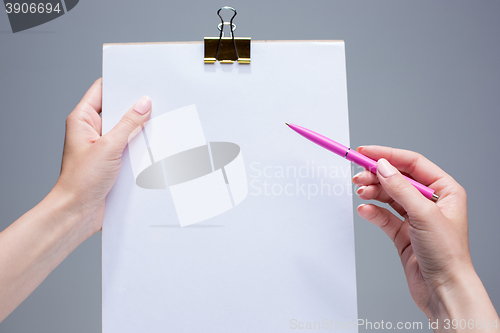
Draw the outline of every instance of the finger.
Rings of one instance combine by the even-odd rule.
[[[410,218],[415,218],[410,220],[413,226],[419,229],[425,228],[425,226],[418,226],[414,223],[430,221],[434,220],[437,215],[442,213],[434,203],[423,196],[400,172],[385,159],[382,158],[377,161],[377,175],[382,186],[389,196],[391,197],[404,208]]]
[[[367,170],[363,170],[365,171],[360,172],[353,177],[353,183],[359,186],[366,186],[374,184],[379,184],[379,181],[376,175],[376,174],[373,173]]]
[[[97,79],[89,89],[75,108],[66,119],[66,132],[65,145],[74,146],[74,142],[82,142],[82,133],[88,144],[94,143],[101,135],[101,130],[102,120],[99,114],[102,105],[101,100],[102,96],[101,79]],[[69,150],[65,149],[66,154],[68,154]]]
[[[82,99],[79,104],[82,107],[86,110],[92,110],[99,114],[102,109],[102,78],[98,78],[94,83],[89,89],[86,93]]]
[[[384,208],[371,204],[366,205],[362,204],[357,209],[360,216],[368,221],[381,228],[394,243],[400,256],[407,247],[411,244],[410,239],[408,225],[398,218],[388,210]]]
[[[381,158],[385,158],[398,169],[406,173],[419,182],[432,188],[439,197],[438,206],[451,206],[464,206],[466,199],[466,193],[463,187],[450,176],[437,166],[421,155],[410,151],[379,146],[364,146],[357,148],[359,152],[373,159],[377,160]],[[448,210],[453,212],[453,209]]]
[[[364,200],[376,200],[385,203],[389,204],[398,214],[405,218],[407,216],[406,212],[402,206],[391,197],[387,193],[380,184],[374,184],[376,185],[362,186],[356,191],[359,197]]]
[[[444,177],[448,176],[445,172],[436,165],[420,154],[411,151],[379,146],[365,146],[357,148],[357,151],[375,160],[379,160],[380,158],[384,158],[390,162],[394,167],[403,172],[408,173],[411,177],[425,185],[430,185]]]
[[[121,153],[131,138],[140,131],[142,125],[149,119],[152,106],[152,101],[148,96],[144,96],[132,107],[130,108],[110,132],[103,136],[105,139],[106,144],[111,145],[109,146],[116,149]]]

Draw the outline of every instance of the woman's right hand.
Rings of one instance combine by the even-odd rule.
[[[376,200],[389,204],[402,218],[398,217],[388,210],[373,204],[360,205],[357,210],[360,216],[381,228],[393,241],[400,256],[411,294],[415,302],[431,321],[439,320],[439,331],[453,329],[452,320],[473,320],[476,329],[476,322],[481,322],[481,331],[485,331],[485,319],[489,320],[490,325],[500,325],[496,312],[486,292],[473,267],[469,251],[468,236],[467,201],[465,190],[456,181],[437,166],[421,155],[410,151],[378,146],[362,146],[357,151],[377,161],[377,175],[366,170],[354,176],[353,182],[360,187],[357,193],[361,199]],[[398,169],[415,180],[435,190],[440,199],[436,203],[426,198],[402,176]]]

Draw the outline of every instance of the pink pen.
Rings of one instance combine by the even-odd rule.
[[[348,160],[376,174],[377,172],[377,162],[374,160],[358,152],[336,142],[324,136],[303,127],[296,125],[285,123],[287,125],[296,132],[313,142],[322,147],[340,156],[342,156]],[[423,194],[427,198],[435,202],[439,197],[434,192],[434,190],[427,187],[408,177],[404,176],[407,180]]]

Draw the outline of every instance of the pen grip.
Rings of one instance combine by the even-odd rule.
[[[356,164],[361,166],[375,174],[377,173],[377,162],[374,160],[358,152],[353,150],[349,150],[346,155],[346,159]],[[403,175],[404,177],[428,199],[433,200],[434,190],[428,187],[423,185],[416,181],[408,177]]]

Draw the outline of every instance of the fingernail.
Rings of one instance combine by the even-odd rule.
[[[365,147],[364,144],[363,146],[359,146],[356,150],[359,152]]]
[[[364,206],[365,206],[365,204],[361,204],[357,207],[357,211],[358,210]]]
[[[357,191],[356,191],[358,195],[361,195],[364,190],[366,187],[367,186],[362,186],[360,187],[359,187]]]
[[[147,113],[151,108],[152,102],[151,104],[151,100],[148,96],[144,96],[135,104],[134,108],[134,112],[135,111],[139,114],[143,115]]]
[[[359,172],[352,178],[355,178],[359,177],[362,173],[363,171]]]
[[[378,160],[377,165],[377,169],[380,174],[385,178],[389,177],[396,174],[398,172],[397,169],[392,166],[386,159],[382,158]]]

